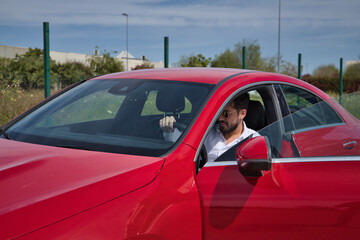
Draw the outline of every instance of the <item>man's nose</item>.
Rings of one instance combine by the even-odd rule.
[[[221,114],[218,119],[218,121],[224,121],[226,118],[222,115],[224,114]]]

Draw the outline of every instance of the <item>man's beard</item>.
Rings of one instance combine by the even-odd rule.
[[[221,125],[219,125],[219,128],[222,134],[224,135],[232,132],[237,128],[240,123],[240,121],[235,122],[237,123],[231,125],[227,128]],[[225,123],[227,127],[228,124],[225,122],[221,121],[221,123]]]

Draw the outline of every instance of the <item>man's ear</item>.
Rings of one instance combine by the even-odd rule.
[[[239,113],[239,117],[240,116],[242,120],[244,119],[247,113],[247,110],[245,109],[241,109]]]

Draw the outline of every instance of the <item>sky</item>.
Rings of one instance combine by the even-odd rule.
[[[164,36],[169,37],[169,63],[172,65],[180,60],[181,56],[187,56],[201,54],[212,59],[228,49],[233,50],[235,44],[244,40],[257,41],[261,48],[262,57],[272,57],[278,54],[279,0],[141,0],[31,0],[0,0],[0,45],[39,48],[43,49],[43,22],[49,22],[50,30],[50,50],[55,51],[93,54],[96,47],[102,51],[113,52],[126,50],[126,18],[122,13],[128,13],[128,50],[136,59],[143,56],[152,61],[164,61]],[[360,56],[360,0],[281,0],[280,9],[280,53],[283,59],[297,65],[299,52],[302,54],[303,73],[312,73],[314,69],[322,65],[333,64],[339,68],[340,61],[359,60]]]

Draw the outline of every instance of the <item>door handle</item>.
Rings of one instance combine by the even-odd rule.
[[[357,143],[358,142],[354,140],[352,141],[351,141],[343,143],[343,147],[346,149],[351,149],[355,147]]]

